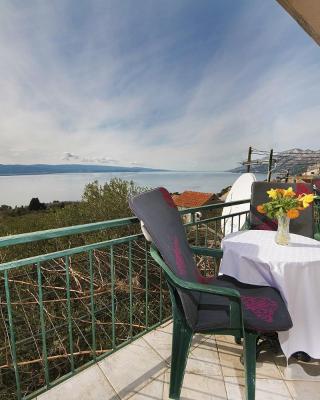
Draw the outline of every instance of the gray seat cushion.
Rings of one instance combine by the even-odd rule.
[[[286,330],[292,327],[292,322],[286,306],[278,290],[271,287],[244,284],[229,276],[223,275],[217,278],[212,284],[215,286],[231,288],[239,291],[241,297],[243,308],[243,316],[245,328],[254,330],[258,332],[270,332]],[[194,328],[196,332],[207,331],[215,329],[227,329],[230,323],[229,314],[229,302],[227,298],[206,293],[201,293],[198,309],[198,319]]]
[[[237,289],[241,293],[244,312],[244,323],[247,328],[265,331],[288,329],[291,325],[291,319],[284,303],[279,293],[274,289],[267,287],[259,287],[251,285],[244,285],[232,278],[223,276],[216,279],[207,280],[199,273],[186,237],[184,228],[179,214],[168,191],[163,188],[158,188],[133,197],[129,201],[129,205],[137,217],[143,221],[147,230],[165,262],[174,274],[185,281],[200,283],[209,283],[214,286],[223,286]],[[178,295],[177,302],[189,326],[196,331],[201,331],[224,327],[229,327],[229,301],[227,297],[209,294],[197,291],[171,287],[175,296]]]

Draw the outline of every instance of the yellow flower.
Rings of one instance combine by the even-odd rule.
[[[307,208],[309,205],[314,199],[314,195],[312,194],[307,194],[303,196],[302,196],[300,200],[301,200],[304,208]]]
[[[266,212],[263,205],[258,205],[257,207],[257,211],[260,213],[265,214]]]
[[[288,210],[286,214],[287,214],[287,215],[290,219],[294,219],[299,217],[299,211],[296,209],[292,209]]]
[[[277,198],[277,190],[273,189],[269,189],[271,190],[267,191],[267,195],[268,194],[270,198],[275,199]]]
[[[286,191],[285,189],[283,193],[284,197],[295,197],[296,194],[295,193],[292,188],[293,187],[289,187]]]

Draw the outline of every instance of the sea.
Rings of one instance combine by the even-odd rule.
[[[212,193],[217,193],[233,183],[241,174],[226,172],[199,172],[153,171],[151,172],[141,172],[127,173],[123,172],[101,173],[86,173],[35,175],[26,175],[0,176],[0,206],[5,204],[12,207],[29,205],[31,198],[36,197],[42,202],[48,203],[54,201],[77,201],[81,200],[84,189],[87,184],[96,180],[102,185],[114,178],[120,178],[124,180],[133,181],[138,185],[143,187],[152,188],[161,186],[166,188],[171,192],[181,192],[188,190]],[[257,174],[257,179],[262,180],[267,177],[261,174]]]

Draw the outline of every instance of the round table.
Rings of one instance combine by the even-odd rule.
[[[224,238],[222,242],[223,256],[220,267],[220,273],[232,276],[243,283],[272,286],[279,290],[287,304],[294,326],[288,331],[278,333],[280,344],[284,354],[288,358],[294,353],[302,351],[317,359],[320,357],[320,242],[310,238],[290,233],[290,243],[286,246],[282,246],[275,243],[275,231],[249,230],[230,234]]]

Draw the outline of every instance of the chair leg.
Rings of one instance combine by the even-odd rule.
[[[242,337],[237,335],[236,337],[235,335],[235,339],[234,339],[236,344],[241,345],[242,343]]]
[[[192,340],[193,334],[192,330],[186,325],[184,321],[179,318],[174,318],[173,327],[172,351],[171,368],[170,380],[169,397],[171,399],[179,399],[187,361],[190,345]]]
[[[245,382],[246,400],[255,400],[255,391],[256,369],[256,344],[258,335],[255,333],[245,331],[244,338],[244,354],[245,376]]]

